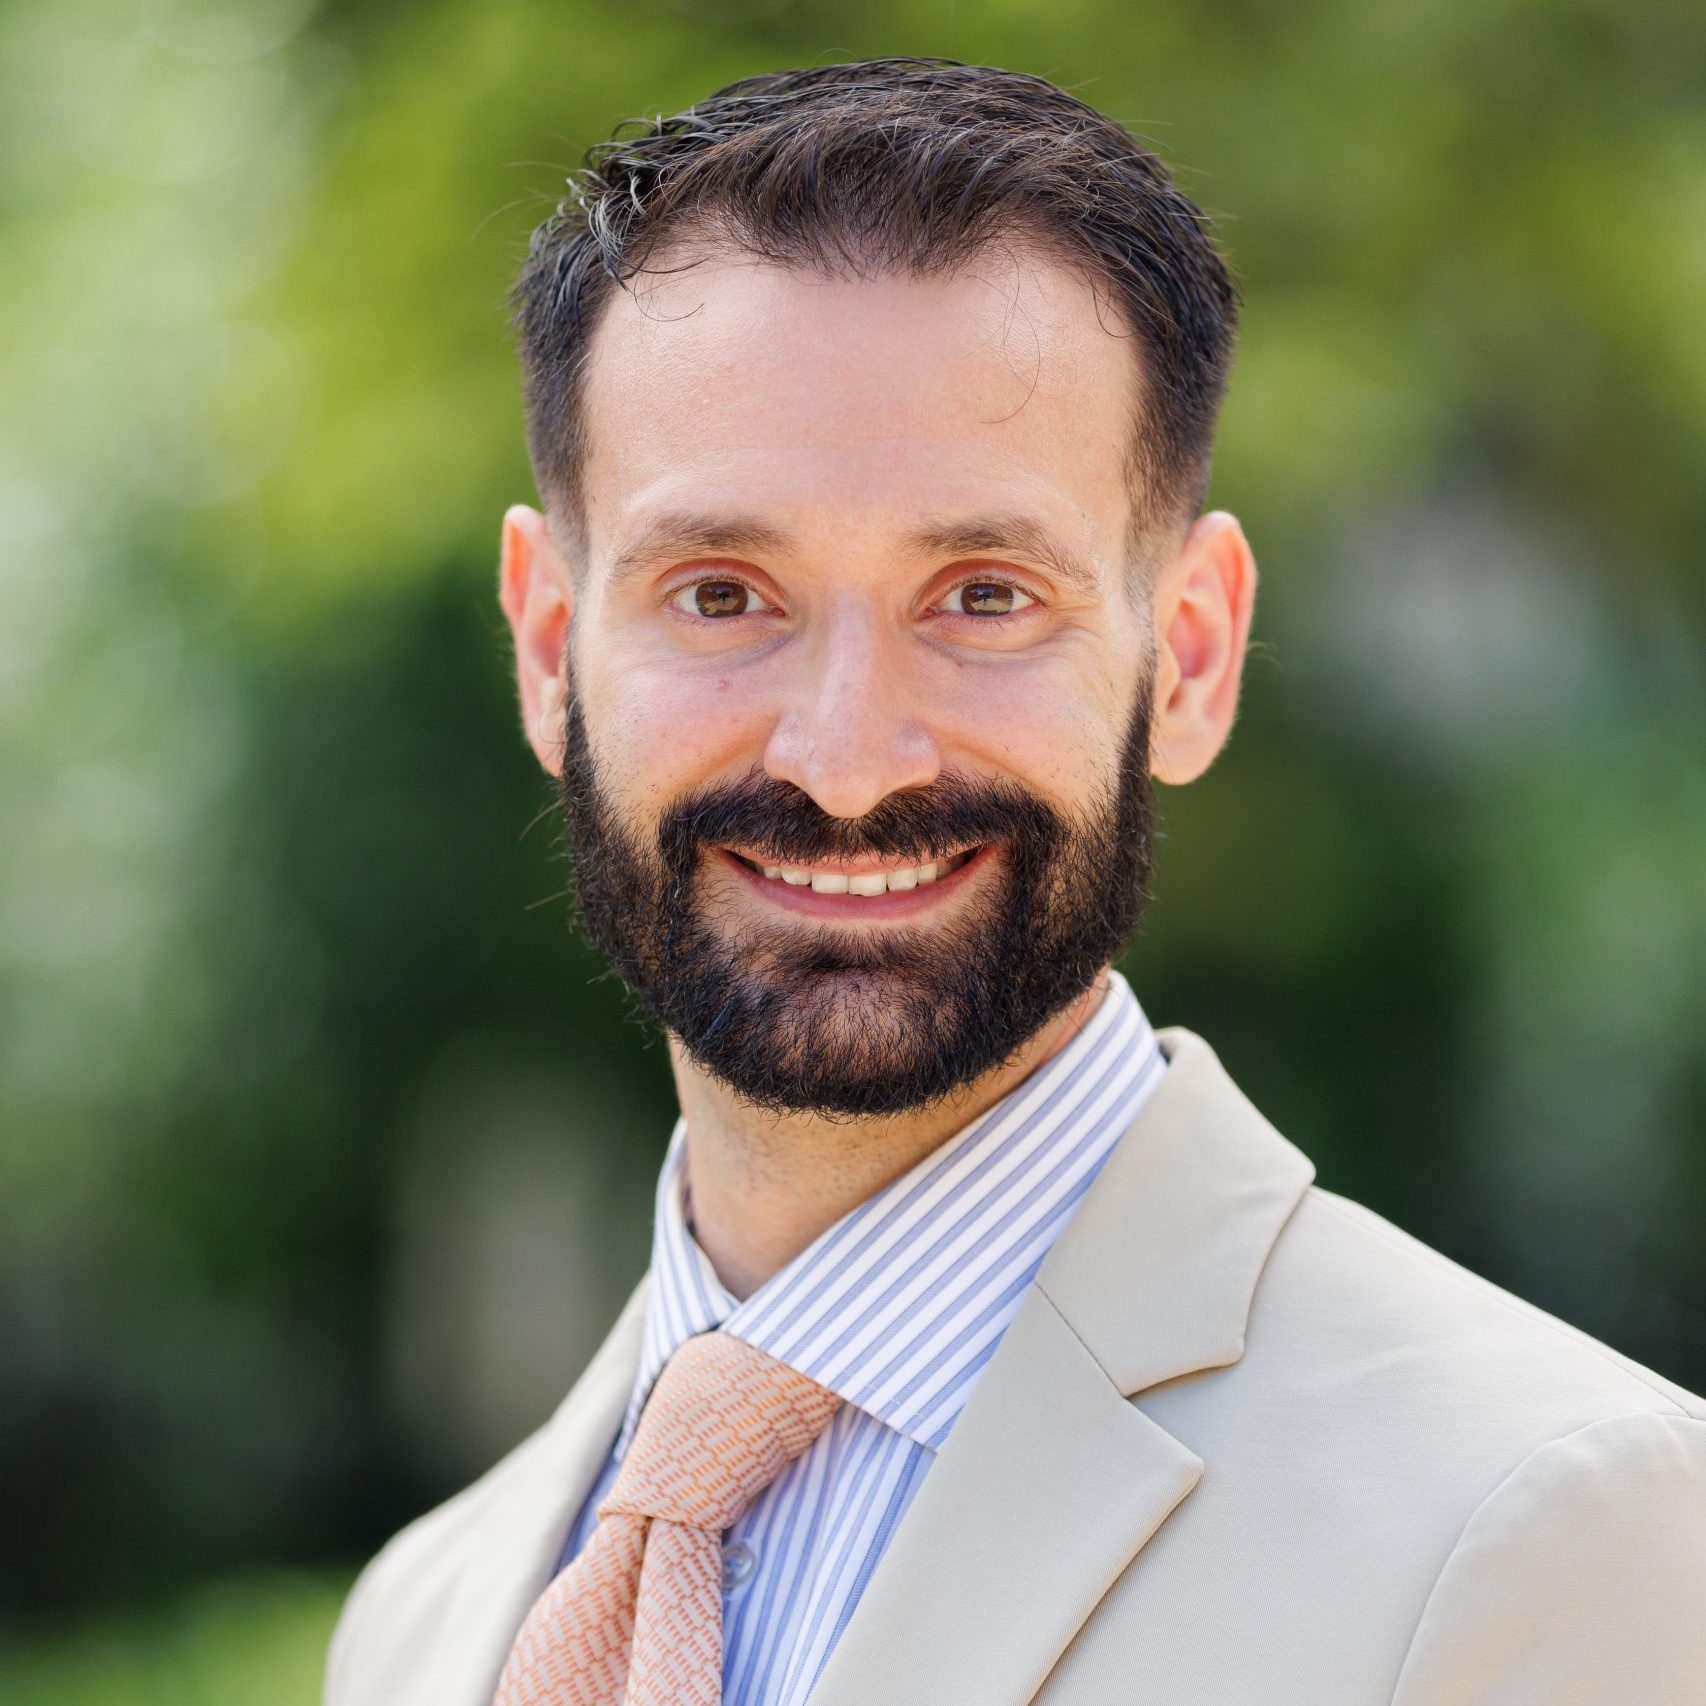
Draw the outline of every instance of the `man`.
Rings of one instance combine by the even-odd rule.
[[[667,1036],[682,1113],[660,1184],[652,1271],[557,1416],[484,1479],[393,1541],[357,1584],[329,1659],[331,1706],[632,1702],[1371,1706],[1706,1701],[1706,1411],[1698,1399],[1456,1267],[1364,1210],[1312,1187],[1312,1167],[1243,1097],[1203,1038],[1154,1029],[1111,964],[1134,933],[1149,876],[1153,782],[1190,783],[1231,733],[1257,578],[1239,523],[1201,508],[1235,298],[1198,212],[1124,131],[1041,80],[947,63],[889,60],[753,78],[595,152],[573,200],[539,231],[517,290],[532,456],[545,509],[505,517],[501,577],[529,740],[562,789],[584,926]]]

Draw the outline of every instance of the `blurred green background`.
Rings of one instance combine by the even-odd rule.
[[[520,740],[492,587],[501,507],[530,493],[502,298],[523,245],[582,148],[623,116],[679,106],[738,74],[896,50],[988,61],[1054,76],[1150,138],[1217,221],[1248,297],[1213,498],[1243,516],[1263,567],[1256,650],[1236,741],[1202,783],[1164,792],[1158,899],[1127,969],[1153,1019],[1201,1030],[1261,1108],[1344,1190],[1485,1273],[1697,1389],[1706,1379],[1706,595],[1696,566],[1706,526],[1706,12],[1690,0],[730,0],[339,0],[17,0],[0,8],[0,825],[0,1697],[12,1704],[311,1701],[338,1593],[380,1538],[488,1463],[550,1410],[644,1262],[651,1182],[673,1110],[663,1061],[567,926],[550,793]]]

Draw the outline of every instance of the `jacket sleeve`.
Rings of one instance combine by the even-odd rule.
[[[1392,1706],[1706,1706],[1706,1421],[1685,1415],[1642,1412],[1602,1419],[1535,1449],[1476,1509],[1436,1581],[1401,1669]]]

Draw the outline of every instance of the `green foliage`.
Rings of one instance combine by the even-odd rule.
[[[300,1706],[319,1697],[327,1643],[346,1585],[313,1578],[265,1577],[228,1583],[193,1596],[148,1619],[112,1620],[0,1651],[0,1696],[12,1706]]]

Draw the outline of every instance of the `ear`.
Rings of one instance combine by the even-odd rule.
[[[552,539],[544,515],[528,506],[514,505],[504,514],[498,598],[513,635],[521,716],[526,736],[542,766],[553,776],[561,773],[564,712],[567,686],[564,671],[564,648],[573,602],[573,584],[569,569]]]
[[[1235,718],[1256,593],[1257,571],[1251,550],[1237,518],[1223,511],[1212,511],[1195,520],[1177,554],[1156,579],[1153,615],[1157,654],[1150,770],[1158,780],[1175,785],[1193,781],[1208,769],[1229,738]]]

